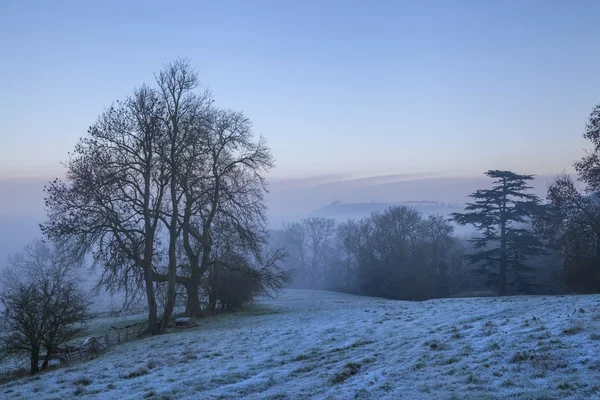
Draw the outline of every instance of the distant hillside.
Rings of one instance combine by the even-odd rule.
[[[433,201],[413,201],[393,203],[381,202],[345,203],[338,201],[333,202],[312,212],[310,216],[332,218],[338,220],[345,220],[349,218],[357,219],[369,216],[372,212],[382,212],[393,206],[405,206],[410,207],[425,215],[438,214],[446,216],[453,212],[458,212],[463,210],[462,206],[458,204]]]

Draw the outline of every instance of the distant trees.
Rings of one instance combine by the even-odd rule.
[[[274,234],[286,243],[289,256],[284,265],[295,271],[295,286],[300,287],[340,290],[368,295],[402,299],[424,299],[448,295],[460,285],[453,280],[462,266],[458,242],[453,236],[453,227],[440,216],[423,217],[413,209],[405,207],[393,207],[382,213],[375,213],[370,217],[357,221],[351,220],[336,226],[335,221],[323,218],[309,218],[297,223],[285,225],[283,231]]]
[[[527,290],[528,278],[526,272],[531,269],[525,262],[529,258],[545,254],[544,245],[534,231],[528,227],[534,214],[539,210],[540,200],[533,194],[527,192],[532,189],[527,183],[533,179],[533,175],[522,175],[509,171],[490,170],[484,174],[494,180],[492,189],[478,190],[469,196],[475,200],[466,204],[465,213],[453,213],[452,217],[459,225],[472,225],[480,234],[470,240],[473,244],[475,251],[467,257],[470,263],[479,267],[481,272],[486,274],[489,282],[497,286],[498,295],[505,295],[509,284],[515,284],[522,290]]]
[[[548,203],[543,214],[536,219],[536,227],[549,241],[550,245],[557,249],[563,258],[563,273],[565,281],[571,289],[584,292],[596,292],[600,290],[600,201],[594,194],[588,195],[579,191],[576,187],[575,183],[569,176],[562,174],[548,188]]]
[[[27,355],[30,360],[30,373],[35,374],[40,370],[40,355],[43,349],[46,355],[42,362],[41,368],[45,369],[48,365],[50,355],[66,342],[74,338],[81,332],[82,324],[86,319],[88,304],[73,273],[77,266],[69,259],[41,241],[37,241],[25,247],[24,251],[10,257],[8,265],[0,277],[0,300],[4,307],[4,318],[9,330],[8,335],[0,339],[0,352],[6,355]]]
[[[103,272],[100,284],[113,290],[124,290],[131,299],[145,295],[148,306],[148,332],[164,333],[173,312],[179,287],[185,292],[187,315],[198,315],[201,311],[200,296],[207,293],[209,277],[226,274],[221,269],[235,260],[271,276],[279,276],[277,263],[262,263],[267,236],[264,197],[266,186],[264,175],[273,165],[273,158],[263,138],[256,138],[252,132],[250,120],[241,113],[217,108],[210,92],[201,88],[197,74],[184,59],[167,64],[156,76],[156,87],[141,86],[127,99],[106,110],[76,147],[67,165],[66,180],[54,180],[46,187],[48,219],[41,227],[48,239],[61,243],[79,256],[90,253]],[[226,248],[233,253],[214,252],[218,239],[236,244]],[[157,299],[157,289],[165,296],[160,305]],[[272,282],[278,288],[279,282]]]
[[[563,271],[565,279],[570,288],[582,292],[600,292],[600,200],[599,196],[600,188],[600,104],[593,109],[587,123],[584,138],[590,141],[593,147],[590,152],[574,165],[579,179],[585,186],[582,191],[578,189],[575,181],[565,174],[557,177],[548,190],[548,203],[543,214],[536,222],[537,229],[545,235],[564,258]]]
[[[374,214],[370,217],[359,222],[357,229],[360,240],[354,240],[353,251],[357,258],[357,272],[361,291],[367,295],[416,300],[445,296],[452,292],[452,283],[449,278],[451,269],[460,267],[460,259],[454,256],[455,242],[453,236],[453,227],[440,216],[424,217],[414,210],[406,207],[393,207],[380,214]]]
[[[326,286],[330,269],[334,260],[331,256],[335,246],[336,225],[335,220],[327,218],[312,217],[304,219],[299,222],[284,225],[281,235],[282,244],[286,249],[289,258],[288,264],[294,270],[296,287],[322,288]]]

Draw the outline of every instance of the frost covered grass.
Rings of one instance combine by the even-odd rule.
[[[252,309],[202,320],[197,328],[127,343],[113,347],[99,358],[88,362],[0,385],[0,398],[29,398],[62,399],[79,397],[105,399],[179,399],[192,398],[215,399],[502,399],[580,399],[600,397],[600,296],[567,296],[447,299],[422,302],[403,302],[316,291],[288,290],[276,300],[261,299]]]

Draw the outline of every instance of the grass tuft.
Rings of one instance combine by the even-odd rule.
[[[338,384],[343,382],[352,376],[357,374],[359,372],[361,365],[356,363],[351,362],[346,364],[341,372],[336,374],[331,380],[333,384]]]

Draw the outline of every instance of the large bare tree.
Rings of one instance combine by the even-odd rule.
[[[165,129],[160,117],[164,112],[164,106],[154,90],[144,86],[131,97],[106,110],[89,130],[88,135],[80,140],[66,165],[66,178],[54,180],[45,188],[48,219],[42,226],[42,231],[52,240],[66,244],[81,256],[91,251],[96,263],[102,267],[101,285],[117,290],[125,290],[130,297],[140,288],[144,288],[148,306],[148,331],[156,334],[159,328],[158,309],[154,292],[153,271],[156,262],[159,224],[163,209],[168,181],[168,172],[158,151]]]
[[[197,121],[196,132],[199,136],[182,152],[183,161],[178,169],[177,177],[181,200],[178,223],[181,231],[180,242],[187,257],[185,264],[180,262],[176,281],[185,287],[187,296],[186,313],[193,316],[200,312],[200,291],[202,278],[212,265],[220,264],[213,252],[215,237],[214,231],[227,232],[229,241],[234,241],[250,255],[258,256],[266,242],[266,209],[264,198],[266,191],[265,173],[273,166],[273,159],[264,139],[254,137],[250,121],[243,113],[212,108],[203,110],[204,119]],[[158,282],[170,281],[171,277],[158,274],[155,278]]]
[[[156,76],[156,89],[144,86],[127,99],[106,110],[76,147],[67,165],[66,179],[52,181],[46,189],[48,220],[42,227],[44,233],[51,239],[64,244],[80,256],[92,251],[95,262],[103,271],[100,285],[123,291],[134,297],[145,294],[148,305],[148,330],[152,333],[164,332],[174,309],[178,283],[186,288],[188,314],[198,314],[200,310],[200,290],[202,279],[211,266],[219,263],[212,254],[215,229],[228,232],[229,240],[235,241],[248,254],[259,256],[266,241],[266,223],[264,197],[266,190],[265,174],[273,165],[273,158],[263,138],[254,136],[250,121],[243,113],[220,109],[215,106],[210,92],[200,88],[198,76],[185,59],[168,64]],[[158,286],[165,295],[160,319],[156,292]]]

